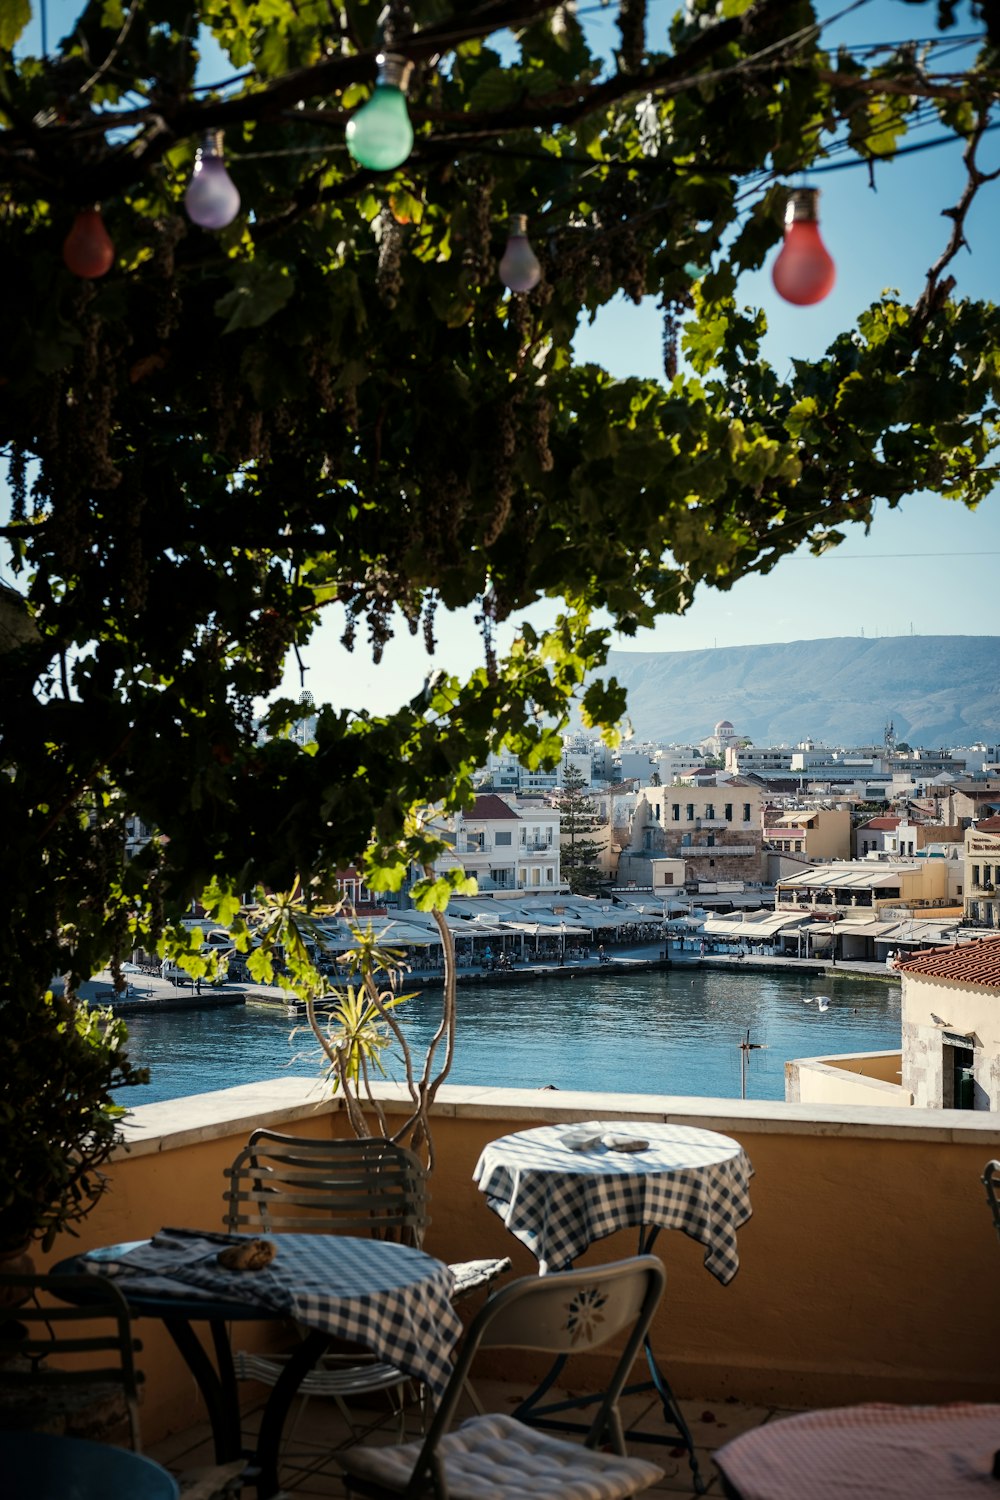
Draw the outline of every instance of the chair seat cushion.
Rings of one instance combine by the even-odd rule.
[[[438,1454],[444,1464],[450,1500],[568,1500],[621,1500],[658,1482],[664,1475],[663,1469],[647,1460],[594,1451],[529,1427],[510,1416],[493,1414],[471,1418],[439,1441]],[[354,1447],[336,1455],[349,1474],[399,1492],[406,1487],[422,1445],[414,1443],[386,1448]]]

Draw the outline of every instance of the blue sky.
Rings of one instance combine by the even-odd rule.
[[[995,493],[975,511],[923,494],[908,498],[897,511],[878,510],[869,535],[857,526],[838,550],[818,560],[803,551],[785,560],[765,579],[744,580],[729,591],[702,590],[685,616],[663,620],[656,629],[615,643],[628,650],[686,650],[834,636],[998,633],[994,613],[988,607],[1000,552],[1000,504]],[[929,268],[947,242],[951,222],[940,214],[958,199],[964,180],[960,149],[951,145],[907,157],[878,169],[874,192],[863,168],[817,175],[823,237],[838,267],[837,284],[827,300],[815,308],[792,308],[773,293],[768,270],[743,279],[739,298],[764,309],[770,328],[765,353],[779,370],[793,357],[814,357],[885,288],[897,288],[906,302],[916,299]],[[467,615],[448,621],[439,614],[439,650],[433,663],[405,630],[389,645],[380,668],[373,667],[361,643],[350,657],[339,646],[340,623],[334,615],[303,652],[307,687],[316,698],[347,707],[363,702],[375,712],[391,709],[415,694],[432,665],[463,673],[479,663],[482,651]],[[622,297],[577,334],[577,352],[619,376],[661,376],[661,321],[652,299],[638,308]],[[994,300],[997,296],[1000,182],[983,188],[965,226],[972,253],[963,250],[952,266],[959,294]],[[870,0],[861,7],[822,5],[821,15],[849,12],[828,28],[827,41],[873,42],[933,32],[933,5],[918,7],[895,0]],[[49,0],[49,36],[52,43],[80,7],[65,0]],[[651,38],[675,8],[674,0],[649,0]],[[985,141],[979,163],[985,169],[1000,166],[999,131]],[[301,680],[293,663],[283,689],[297,694]],[[969,29],[968,6],[960,6],[956,34]],[[940,66],[959,68],[960,53]],[[609,18],[598,16],[588,24],[610,26]],[[25,39],[34,51],[38,30]],[[214,76],[206,58],[205,80]]]

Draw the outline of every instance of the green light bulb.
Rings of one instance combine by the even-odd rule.
[[[346,142],[351,155],[359,165],[378,171],[391,170],[401,165],[411,153],[414,137],[407,110],[405,90],[413,64],[399,54],[390,53],[377,56],[378,70],[373,94],[370,100],[352,116],[346,127]]]

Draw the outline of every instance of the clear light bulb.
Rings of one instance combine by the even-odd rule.
[[[542,274],[541,266],[527,238],[527,214],[512,214],[509,219],[508,238],[504,253],[499,265],[500,281],[513,292],[528,292],[538,284]]]
[[[804,188],[791,191],[786,205],[784,245],[773,266],[772,278],[775,288],[784,299],[796,305],[808,305],[817,303],[827,296],[835,282],[836,268],[819,235],[817,207],[818,189]]]
[[[95,205],[79,211],[63,244],[63,260],[72,273],[82,278],[95,279],[105,275],[114,262],[114,247],[103,221],[99,206]]]
[[[406,105],[406,90],[413,63],[400,54],[386,53],[377,56],[378,71],[372,96],[352,117],[346,126],[346,144],[351,155],[359,165],[378,171],[392,170],[406,161],[412,149],[414,136]]]
[[[240,195],[225,167],[222,148],[222,131],[212,131],[204,136],[198,149],[192,177],[185,194],[185,208],[192,222],[207,230],[219,230],[226,227],[234,220],[240,209]]]

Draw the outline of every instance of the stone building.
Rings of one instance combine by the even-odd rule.
[[[1000,929],[1000,815],[979,821],[965,832],[964,916],[968,923],[993,929]]]
[[[902,1085],[912,1093],[914,1107],[1000,1110],[1000,936],[951,947],[921,951],[898,965],[902,978]]]
[[[763,875],[760,789],[737,778],[721,784],[695,787],[687,784],[641,788],[631,822],[628,844],[619,856],[618,883],[653,887],[652,865],[656,861],[670,860],[670,870],[683,873],[683,884],[720,881],[761,882]]]

